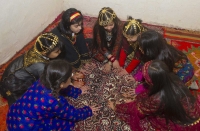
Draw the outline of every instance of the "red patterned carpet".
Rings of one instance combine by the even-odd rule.
[[[124,87],[131,87],[130,83],[126,85],[124,81],[126,81],[125,77],[119,76],[114,72],[110,74],[105,74],[99,70],[101,68],[95,68],[101,66],[93,61],[93,65],[91,67],[85,66],[83,69],[86,76],[86,82],[88,86],[90,86],[91,90],[90,94],[81,96],[77,101],[71,99],[69,100],[78,107],[84,104],[88,104],[95,103],[100,104],[102,107],[101,111],[98,116],[90,118],[84,121],[78,123],[75,129],[78,130],[83,130],[94,131],[94,130],[101,131],[115,130],[123,131],[128,131],[129,127],[123,122],[117,119],[114,113],[105,106],[105,102],[109,99],[113,98],[118,97],[118,94],[116,93],[116,96],[110,95],[116,92],[124,92]],[[195,74],[198,80],[200,80],[200,32],[193,32],[185,30],[181,30],[168,28],[144,23],[145,26],[149,28],[157,31],[164,35],[168,42],[168,43],[173,45],[186,53],[188,57],[192,63],[195,69]],[[6,125],[5,121],[6,115],[8,108],[7,102],[0,97],[0,131],[4,131],[6,129]],[[86,38],[92,38],[92,28],[96,20],[97,19],[93,17],[85,16],[84,19],[84,34]],[[35,41],[34,39],[29,43],[6,63],[0,66],[0,79],[8,64],[14,59],[26,51],[31,48]],[[54,28],[60,21],[61,15],[60,15],[42,32],[47,32]],[[92,101],[87,101],[86,98],[92,98]],[[105,83],[104,79],[108,79],[110,80]],[[119,86],[121,88],[115,88]],[[94,92],[98,92],[98,94]]]

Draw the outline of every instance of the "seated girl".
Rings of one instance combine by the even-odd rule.
[[[88,62],[90,59],[89,51],[87,45],[86,47],[86,42],[82,32],[83,26],[83,17],[82,13],[78,10],[74,8],[69,8],[63,13],[61,22],[60,22],[58,26],[51,31],[52,32],[58,36],[60,41],[63,43],[64,47],[60,55],[58,56],[61,58],[63,58],[69,62],[75,68],[80,68],[82,64]]]
[[[133,19],[132,17],[128,17],[128,21],[124,23],[123,30],[123,35],[124,37],[121,50],[120,49],[119,63],[121,67],[125,68],[128,73],[134,75],[136,71],[135,70],[140,63],[140,56],[141,52],[140,52],[138,43],[137,39],[139,35],[143,32],[147,30],[141,23],[142,21],[139,19]]]
[[[115,107],[113,102],[109,102],[109,106],[117,112],[120,117],[128,123],[133,131],[159,130],[166,131],[170,130],[175,131],[189,131],[196,130],[200,129],[200,98],[199,94],[196,98],[190,93],[190,91],[179,78],[178,76],[171,72],[168,66],[164,62],[157,60],[153,60],[155,61],[150,61],[145,64],[142,70],[143,75],[146,81],[150,85],[149,89],[142,93],[137,95],[128,95],[125,103],[121,104],[117,101]]]
[[[92,55],[97,61],[102,62],[104,63],[104,67],[105,71],[110,71],[112,67],[118,68],[119,66],[118,57],[122,39],[122,28],[123,24],[119,19],[113,10],[109,7],[105,7],[100,10],[98,18],[94,26],[93,33],[93,42],[91,46]]]
[[[9,131],[24,130],[28,130],[41,131],[45,130],[48,131],[52,130],[59,131],[68,131],[72,130],[76,122],[83,120],[93,115],[98,109],[98,107],[92,106],[85,106],[82,108],[76,108],[69,104],[65,97],[61,96],[59,93],[60,89],[69,88],[67,93],[71,95],[70,96],[75,98],[82,93],[86,93],[86,90],[82,90],[69,85],[71,82],[72,69],[71,65],[67,62],[63,60],[53,60],[46,65],[42,74],[40,80],[36,81],[23,95],[20,99],[19,99],[11,106],[7,115],[7,127]]]
[[[168,67],[170,71],[172,71],[179,76],[180,79],[189,87],[195,89],[199,88],[198,87],[197,83],[195,82],[194,69],[187,57],[184,53],[178,50],[173,46],[168,44],[167,42],[160,33],[157,32],[152,30],[150,30],[141,34],[141,35],[138,40],[139,42],[139,48],[143,54],[142,59],[143,63],[144,62],[151,60],[155,60],[155,59],[163,61]]]
[[[138,19],[133,19],[132,17],[128,17],[128,21],[124,23],[123,30],[123,36],[122,47],[120,51],[119,60],[119,65],[124,68],[127,72],[127,73],[132,75],[134,79],[141,83],[136,87],[136,92],[137,94],[143,91],[145,88],[144,89],[145,84],[141,84],[143,83],[143,78],[141,73],[141,69],[143,64],[140,59],[141,59],[141,52],[139,49],[139,47],[137,39],[140,34],[141,36],[141,33],[147,30],[142,24],[142,20]]]
[[[55,58],[60,54],[62,46],[57,36],[51,33],[44,33],[46,34],[41,34],[37,39],[34,46],[27,52],[10,63],[4,72],[1,80],[0,91],[1,95],[8,101],[9,106],[22,96],[25,93],[29,86],[31,86],[35,80],[36,81],[38,79],[44,68],[45,63],[49,62],[50,60]]]

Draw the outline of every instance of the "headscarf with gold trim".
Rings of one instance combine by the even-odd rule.
[[[28,66],[33,64],[36,63],[41,62],[45,63],[49,61],[49,58],[41,54],[43,53],[47,54],[53,50],[55,48],[59,41],[58,42],[58,37],[52,33],[43,33],[45,34],[41,34],[37,39],[33,48],[31,49],[26,53],[25,52],[24,59],[24,67],[28,67]],[[48,45],[44,43],[46,43],[46,41],[47,41],[48,41]],[[45,41],[45,42],[41,42],[44,41]]]

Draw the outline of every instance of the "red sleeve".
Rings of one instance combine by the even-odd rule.
[[[119,60],[119,65],[122,67],[124,67],[125,61],[127,57],[127,55],[124,50],[123,47],[120,51]]]
[[[126,68],[125,68],[128,73],[130,73],[137,67],[140,62],[140,60],[134,59],[132,59],[132,60]]]

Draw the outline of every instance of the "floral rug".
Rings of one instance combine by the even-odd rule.
[[[81,107],[85,105],[97,105],[101,107],[100,111],[99,111],[97,116],[93,116],[83,121],[81,121],[75,124],[76,125],[74,130],[79,131],[131,131],[129,125],[117,118],[117,117],[114,111],[110,109],[107,105],[108,100],[115,101],[113,100],[119,99],[120,101],[123,100],[123,96],[121,96],[122,93],[127,91],[127,89],[135,88],[137,83],[133,80],[132,76],[127,74],[126,73],[123,69],[121,70],[116,70],[116,69],[109,73],[105,73],[102,68],[102,64],[94,60],[92,60],[92,61],[84,66],[81,70],[85,75],[86,76],[85,80],[86,84],[90,89],[88,94],[80,95],[77,100],[68,98],[69,102],[77,107]]]
[[[80,107],[84,105],[88,105],[93,103],[101,105],[101,109],[97,116],[94,116],[84,121],[80,122],[76,124],[75,130],[80,131],[111,131],[109,130],[118,131],[129,131],[130,129],[128,125],[118,119],[113,111],[109,109],[106,105],[107,101],[116,98],[120,98],[119,92],[124,92],[126,88],[133,88],[135,83],[133,81],[129,83],[126,82],[127,80],[126,74],[120,76],[115,70],[109,74],[102,72],[100,64],[93,60],[90,65],[85,65],[82,70],[86,76],[86,83],[90,88],[90,94],[81,95],[77,100],[70,99],[68,100],[76,106],[76,107]],[[182,30],[168,28],[144,23],[146,27],[157,31],[164,35],[168,42],[168,43],[173,45],[184,52],[188,57],[192,63],[195,69],[195,74],[199,81],[200,79],[200,33]],[[0,131],[5,131],[6,127],[6,123],[5,121],[8,108],[7,102],[0,95]],[[92,29],[95,22],[97,18],[93,17],[85,16],[84,19],[84,30],[83,30],[85,38],[92,38]],[[0,66],[0,79],[5,69],[11,61],[25,52],[32,47],[35,42],[37,36],[23,48],[14,55],[9,61],[4,64]],[[42,32],[47,32],[53,29],[60,21],[62,14],[61,14]]]

